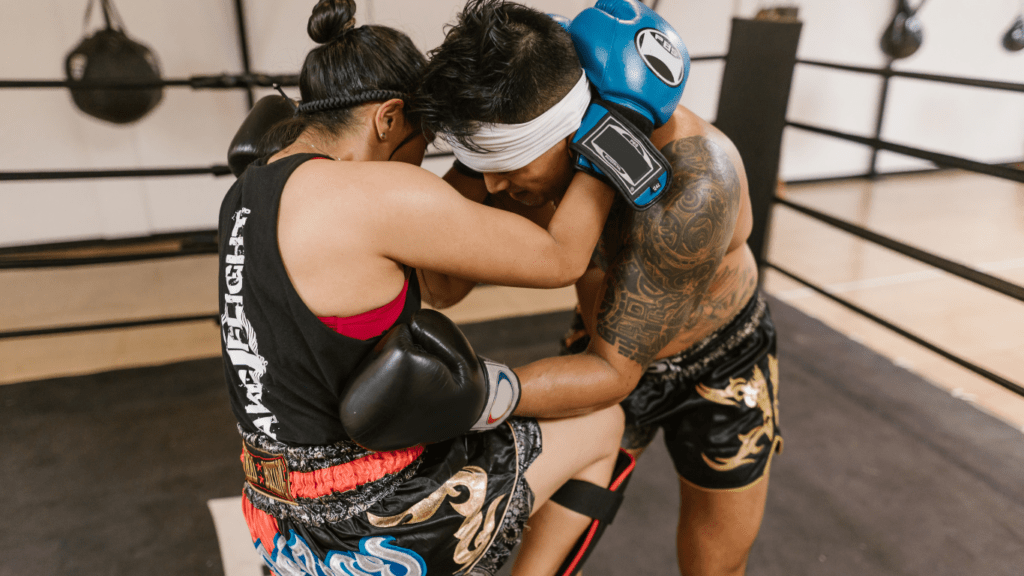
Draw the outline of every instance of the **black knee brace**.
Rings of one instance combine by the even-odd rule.
[[[612,521],[623,499],[623,492],[635,465],[635,458],[624,450],[620,450],[608,489],[588,482],[577,480],[569,480],[552,496],[551,500],[569,509],[585,515],[593,519],[574,546],[557,572],[556,576],[576,576],[608,524]]]

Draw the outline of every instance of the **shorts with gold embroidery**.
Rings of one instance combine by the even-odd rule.
[[[697,344],[671,357],[652,362],[634,390],[621,404],[627,418],[622,447],[628,449],[643,448],[650,444],[659,428],[663,429],[666,444],[678,474],[688,482],[706,489],[735,489],[749,486],[763,476],[774,452],[781,451],[782,441],[778,424],[778,368],[775,330],[765,301],[755,295],[732,321]],[[584,350],[587,343],[571,339],[578,331],[571,330],[563,345],[563,352],[572,353]]]
[[[393,452],[371,452],[350,443],[311,447],[284,446],[263,435],[245,433],[242,458],[247,480],[242,505],[255,547],[271,570],[280,576],[373,574],[491,576],[502,566],[519,540],[533,504],[533,494],[522,474],[541,452],[541,431],[535,419],[513,418],[493,431],[462,436],[450,441]]]

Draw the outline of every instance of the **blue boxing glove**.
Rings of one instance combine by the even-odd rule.
[[[578,56],[590,82],[594,85],[602,99],[624,106],[642,115],[658,127],[664,124],[674,111],[680,99],[688,76],[690,63],[688,52],[677,32],[659,15],[637,0],[599,0],[595,7],[584,10],[573,20],[569,28]]]
[[[548,15],[559,24],[567,31],[568,31],[572,20],[565,16],[557,14],[553,14],[549,13]]]
[[[569,24],[569,31],[581,63],[599,98],[592,103],[571,143],[572,150],[578,153],[577,168],[606,177],[636,210],[650,208],[665,190],[672,174],[671,166],[648,139],[653,130],[667,122],[679,102],[689,71],[689,56],[684,44],[672,27],[656,13],[637,0],[599,0],[594,8],[585,9]]]

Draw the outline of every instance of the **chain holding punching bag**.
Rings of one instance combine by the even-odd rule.
[[[923,39],[923,32],[921,23],[916,14],[924,4],[924,0],[915,8],[911,9],[908,0],[897,0],[897,8],[893,19],[881,37],[880,45],[882,52],[894,59],[900,59],[908,57],[915,53],[921,46]]]
[[[121,20],[110,0],[98,0],[107,26],[87,37],[68,54],[65,61],[65,70],[72,98],[77,107],[91,116],[117,124],[127,124],[138,120],[150,112],[162,99],[163,89],[160,85],[134,89],[105,87],[93,88],[85,87],[91,84],[110,85],[148,83],[159,83],[161,79],[158,62],[149,48],[127,37]],[[88,1],[83,28],[87,27],[95,0]]]

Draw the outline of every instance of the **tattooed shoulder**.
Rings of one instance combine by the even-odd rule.
[[[626,241],[612,262],[608,273],[606,290],[599,309],[597,331],[603,339],[616,346],[620,354],[641,364],[646,364],[683,329],[693,314],[701,310],[702,302],[719,267],[732,236],[740,206],[740,184],[736,169],[723,149],[702,135],[672,141],[661,150],[673,167],[673,177],[665,196],[650,210],[633,215]]]

